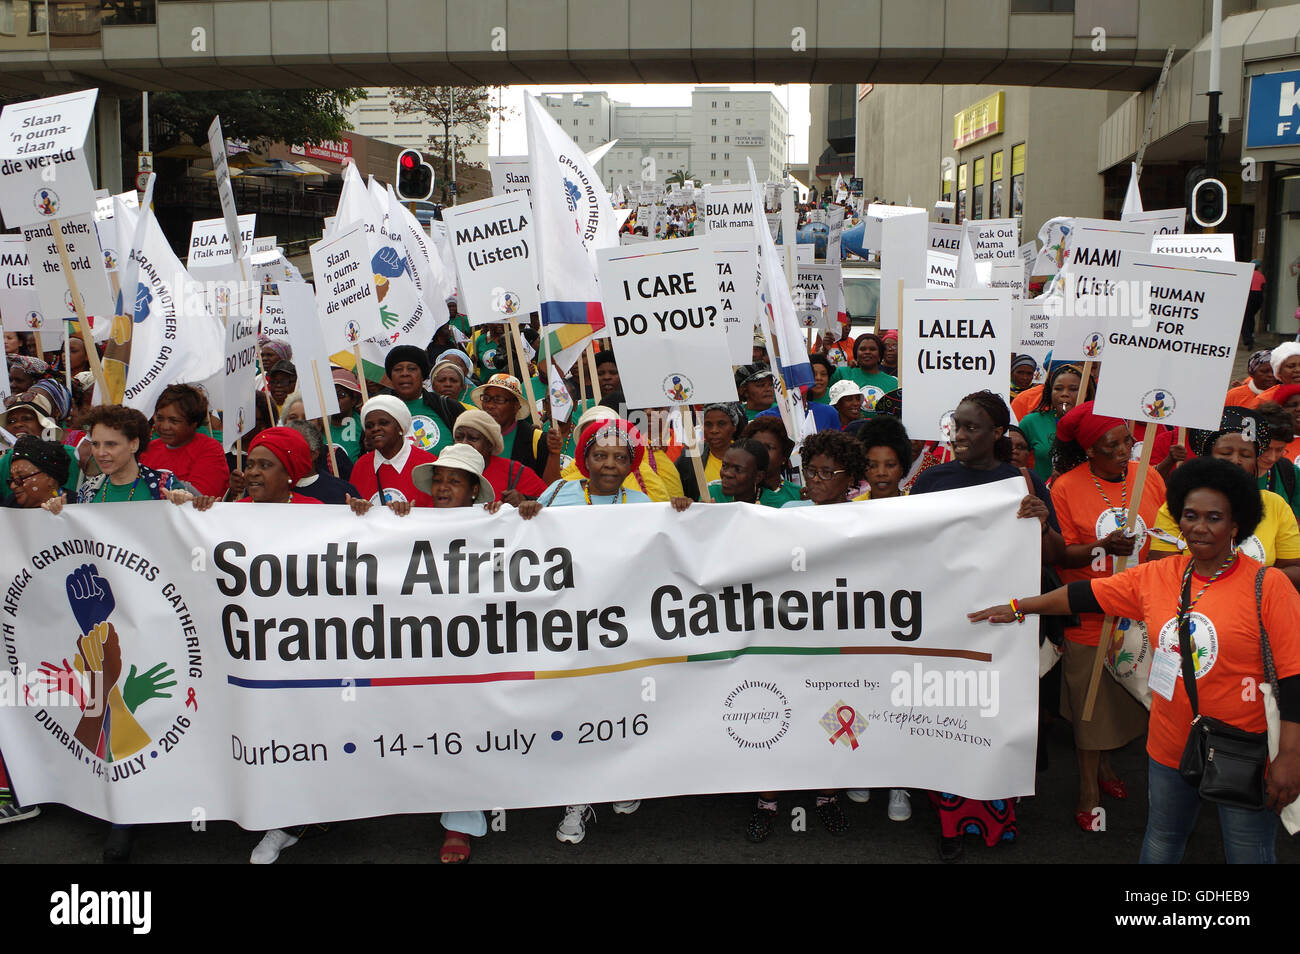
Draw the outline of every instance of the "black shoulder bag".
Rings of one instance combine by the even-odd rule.
[[[1184,686],[1193,710],[1194,716],[1178,771],[1185,781],[1198,787],[1201,797],[1207,800],[1252,809],[1262,809],[1266,806],[1265,775],[1268,757],[1267,732],[1248,732],[1220,720],[1200,714],[1190,631],[1190,573],[1184,579],[1179,608],[1179,640]],[[1277,686],[1274,663],[1262,617],[1262,590],[1265,568],[1261,568],[1255,580],[1256,605],[1264,663],[1265,681]]]

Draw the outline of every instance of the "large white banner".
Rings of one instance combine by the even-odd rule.
[[[904,320],[900,338],[899,370],[907,382],[907,399],[903,408],[903,424],[914,439],[951,441],[951,416],[964,395],[988,389],[1009,402],[1009,366],[1012,347],[1012,298],[1007,290],[978,288],[948,291],[943,289],[908,289],[903,293]]]
[[[544,512],[532,521],[475,509],[357,517],[345,508],[227,504],[205,514],[155,501],[13,512],[0,561],[6,592],[0,617],[12,699],[0,709],[0,743],[16,792],[25,803],[57,802],[121,823],[232,819],[250,830],[399,813],[545,806],[728,791],[905,787],[991,799],[1033,794],[1037,712],[1037,650],[1025,627],[969,624],[965,613],[1038,587],[1038,525],[1014,517],[1024,489],[1019,478],[968,490],[869,503],[871,528],[832,507],[782,511],[737,504],[694,507],[681,515],[662,503]],[[699,541],[733,541],[725,560]],[[634,572],[636,566],[672,567],[671,574]],[[800,541],[799,562],[792,567],[790,541]]]
[[[526,194],[517,192],[478,201],[443,211],[454,253],[461,292],[460,306],[472,325],[506,322],[512,317],[527,321],[530,313],[540,311],[536,258],[536,243],[531,225],[532,211]]]
[[[1108,334],[1105,366],[1097,387],[1096,413],[1127,419],[1206,429],[1217,428],[1223,407],[1222,393],[1229,387],[1240,326],[1253,270],[1252,263],[1221,262],[1148,254],[1133,254],[1114,273],[1114,280],[1138,289],[1145,308],[1136,319],[1117,321]]]
[[[628,405],[636,409],[737,400],[711,247],[708,239],[680,239],[598,251],[598,268],[604,312],[620,362],[620,376]]]

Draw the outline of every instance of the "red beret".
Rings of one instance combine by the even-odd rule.
[[[1057,438],[1063,441],[1073,440],[1086,450],[1090,448],[1108,432],[1118,426],[1127,425],[1124,420],[1113,417],[1099,416],[1093,413],[1094,401],[1088,401],[1073,408],[1062,417],[1057,425]]]
[[[314,472],[315,468],[307,440],[296,430],[286,427],[273,427],[262,431],[251,441],[248,448],[249,452],[260,446],[264,447],[276,457],[289,475],[291,486]]]

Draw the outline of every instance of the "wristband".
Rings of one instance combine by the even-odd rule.
[[[1020,609],[1018,601],[1013,598],[1008,602],[1013,615],[1017,623],[1023,623],[1026,617],[1024,612]]]

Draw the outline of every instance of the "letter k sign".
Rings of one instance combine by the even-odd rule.
[[[1294,80],[1281,83],[1278,113],[1279,118],[1289,118],[1300,104],[1300,93],[1297,89]]]

